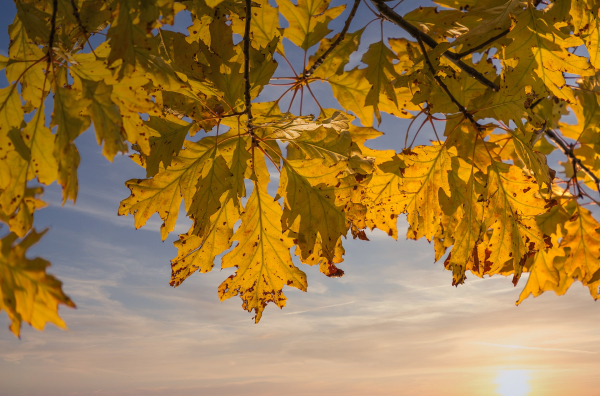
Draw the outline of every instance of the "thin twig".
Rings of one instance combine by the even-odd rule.
[[[295,77],[294,79],[298,79],[298,76],[293,67],[291,63],[284,54],[280,54],[286,62],[292,71],[294,73]]]
[[[508,29],[493,37],[481,44],[463,52],[457,53],[456,56],[460,59],[480,50],[486,47],[492,43],[506,35],[510,32],[510,29]]]
[[[243,48],[244,58],[244,71],[245,93],[245,111],[247,118],[247,127],[250,131],[252,127],[251,95],[250,92],[251,88],[249,72],[250,50],[250,44],[251,14],[252,16],[251,8],[252,0],[246,0],[246,16],[244,38],[243,37],[244,44]]]
[[[73,13],[84,36],[86,41],[90,47],[91,51],[96,58],[97,59],[98,57],[95,52],[89,41],[89,37],[88,35],[89,33],[83,24],[82,20],[81,19],[79,11],[75,2],[75,0],[71,0],[71,5],[73,9]]]
[[[430,119],[428,118],[426,118],[422,123],[421,125],[416,132],[413,138],[409,147],[409,149],[412,149],[413,145],[415,142],[418,135],[427,121]]]
[[[289,106],[286,112],[289,113],[293,104],[294,101],[297,93],[298,91],[297,87],[294,91],[293,95],[290,102]]]
[[[440,141],[440,139],[437,132],[436,128],[433,121],[433,117],[429,114],[427,114],[428,118],[429,121],[433,129],[435,135],[437,139],[437,141]]]
[[[306,86],[309,92],[315,101],[315,102],[319,108],[321,114],[325,115],[324,109],[323,108],[318,101],[316,97],[312,91],[309,84],[306,85]]]
[[[361,0],[355,0],[353,6],[347,19],[342,30],[335,41],[331,45],[314,63],[311,68],[302,73],[302,77],[305,78],[310,77],[318,67],[320,67],[324,61],[339,44],[343,41],[353,19],[355,15]]]
[[[597,187],[598,191],[600,191],[600,179],[586,166],[582,162],[575,154],[572,146],[569,146],[563,142],[558,134],[550,128],[546,128],[544,131],[546,135],[551,139],[572,162],[574,171],[574,176],[576,176],[576,168],[579,167],[583,171],[593,180]]]
[[[367,0],[364,0],[364,3],[369,10],[377,17],[377,19],[381,17],[381,16],[372,9]]]
[[[425,110],[423,109],[417,114],[416,114],[409,124],[408,128],[406,132],[404,145],[404,149],[406,149],[408,145],[408,141],[409,133],[413,124],[419,116],[425,112]]]
[[[417,37],[417,40],[423,53],[426,62],[431,71],[433,77],[438,84],[444,91],[462,114],[475,126],[477,130],[481,130],[481,126],[477,123],[472,114],[468,112],[464,106],[460,103],[456,99],[449,90],[446,85],[442,80],[437,74],[428,56],[422,41],[420,37]]]
[[[386,19],[402,28],[414,38],[423,42],[433,49],[437,47],[438,43],[434,39],[411,24],[383,2],[385,0],[371,0],[381,14]],[[489,80],[481,73],[474,68],[461,61],[459,55],[449,51],[445,51],[442,55],[479,82],[496,92],[500,90],[496,84]]]
[[[259,145],[261,144],[257,144],[256,146],[271,162],[280,173],[281,173],[280,167],[276,164],[272,157]]]

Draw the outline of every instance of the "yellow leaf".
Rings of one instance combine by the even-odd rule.
[[[128,149],[125,140],[125,134],[118,106],[111,100],[111,96],[113,87],[104,83],[103,81],[95,82],[83,80],[84,96],[91,101],[88,111],[94,126],[98,143],[100,146],[104,141],[103,154],[108,160],[112,161],[117,153],[126,153]]]
[[[436,232],[438,220],[442,212],[439,200],[440,189],[450,196],[447,172],[451,169],[450,153],[442,144],[433,146],[419,146],[403,155],[404,162],[409,165],[402,173],[400,188],[403,198],[403,205],[402,212],[408,213],[407,217],[410,227],[407,233],[407,238],[414,239],[425,237],[430,241]]]
[[[284,30],[284,37],[289,39],[296,45],[306,51],[325,37],[331,31],[328,27],[329,22],[341,14],[345,10],[345,5],[340,6],[329,9],[330,0],[298,0],[297,6],[288,0],[280,0],[278,3],[281,13],[289,23],[289,27]]]
[[[150,30],[156,27],[156,19],[158,15],[152,12],[151,6],[144,11],[140,0],[117,0],[112,6],[116,10],[116,14],[107,33],[107,38],[111,39],[111,51],[107,60],[109,66],[113,67],[118,65],[117,61],[122,61],[121,72],[121,76],[132,72],[135,68],[137,59],[141,51],[150,51],[151,49],[148,39]]]
[[[403,173],[407,166],[401,157],[396,156],[390,160],[379,165],[368,185],[365,203],[367,207],[366,222],[371,230],[376,228],[380,229],[393,238],[397,240],[397,216],[404,211],[404,196],[400,189],[400,185]]]
[[[358,49],[364,28],[355,32],[346,34],[344,38],[333,50],[316,69],[312,76],[315,77],[326,79],[336,74],[341,74],[348,63],[350,59],[350,55]],[[331,46],[337,39],[339,34],[330,39],[326,38],[322,39],[319,47],[315,54],[310,57],[307,65],[307,69],[311,68],[316,60],[320,58]]]
[[[223,141],[231,142],[230,137],[235,133],[231,132],[218,137],[209,136],[196,143],[188,141],[184,141],[184,149],[180,151],[178,155],[173,157],[171,164],[168,168],[159,167],[159,171],[154,177],[147,179],[131,179],[124,184],[132,191],[131,196],[122,201],[118,211],[119,215],[134,214],[136,228],[141,228],[154,213],[158,213],[164,222],[161,228],[161,234],[163,241],[174,228],[178,216],[180,205],[183,198],[185,211],[189,211],[196,191],[197,182],[205,168],[206,162]]]
[[[451,189],[451,197],[454,205],[458,205],[455,216],[457,220],[455,224],[446,224],[443,231],[444,237],[452,236],[454,240],[452,250],[446,261],[445,266],[453,272],[453,280],[452,285],[462,284],[465,279],[465,272],[468,268],[479,277],[484,273],[489,272],[490,268],[486,268],[485,264],[480,265],[476,247],[480,241],[483,228],[482,224],[484,207],[479,199],[484,188],[477,176],[478,169],[472,164],[467,164],[457,158],[449,175],[449,182]],[[451,213],[455,211],[450,208],[444,206],[444,212]],[[446,200],[443,204],[451,204]],[[467,177],[466,183],[462,178]]]
[[[507,71],[502,84],[502,88],[512,95],[527,85],[532,86],[536,93],[543,97],[545,88],[559,98],[572,103],[575,99],[571,88],[565,86],[564,72],[576,74],[583,76],[595,74],[586,58],[569,53],[566,48],[582,45],[581,40],[573,36],[569,36],[562,33],[546,20],[547,14],[532,7],[528,7],[526,11],[522,12],[518,17],[516,25],[506,37],[514,41],[506,47],[504,57],[519,59],[516,68]]]
[[[363,126],[372,126],[373,122],[373,107],[365,105],[365,99],[370,90],[370,85],[366,78],[366,69],[360,69],[356,68],[347,72],[329,77],[328,81],[331,86],[334,96],[343,108],[354,113],[360,120]]]
[[[224,1],[225,0],[206,0],[206,3],[210,8],[214,8]]]
[[[194,222],[193,233],[198,236],[202,237],[209,230],[211,223],[210,219],[222,207],[221,198],[232,187],[230,179],[233,175],[230,171],[223,156],[217,154],[217,150],[213,148],[208,158],[205,159],[202,171],[198,178],[195,192],[187,214]]]
[[[18,207],[18,211],[11,216],[8,220],[8,222],[11,232],[13,232],[20,238],[24,237],[33,225],[33,214],[35,210],[43,208],[48,205],[36,196],[43,194],[43,189],[40,187],[37,188],[25,188],[23,198]]]
[[[150,138],[150,154],[146,160],[146,173],[147,177],[152,177],[158,172],[161,162],[164,168],[168,168],[170,166],[173,156],[177,156],[182,148],[185,139],[192,125],[173,116],[167,116],[166,118],[154,117],[150,117],[146,124],[150,128],[155,131],[158,136],[154,136]]]
[[[272,7],[268,0],[259,0],[255,2],[256,6],[252,8],[252,14],[250,30],[251,38],[251,45],[256,49],[266,48],[271,43],[274,38],[281,36],[279,25],[279,16],[278,7]],[[232,22],[233,32],[243,36],[245,28],[245,19],[236,15],[232,15]]]
[[[80,134],[88,128],[90,124],[90,120],[88,116],[83,115],[86,108],[91,104],[91,100],[81,98],[81,93],[69,88],[60,87],[56,91],[54,97],[55,101],[55,105],[52,117],[51,127],[58,126],[57,130],[54,151],[55,157],[58,162],[58,180],[63,188],[63,203],[69,199],[76,200],[78,191],[77,174],[77,168],[79,164],[79,154],[73,142]]]
[[[524,175],[520,168],[503,163],[493,162],[489,169],[489,178],[486,190],[484,194],[487,206],[484,220],[485,229],[492,229],[492,233],[480,246],[480,257],[484,257],[484,264],[491,268],[488,273],[493,274],[501,270],[504,264],[512,260],[514,269],[514,282],[518,281],[521,274],[523,264],[527,254],[540,248],[540,236],[527,232],[534,226],[523,223],[528,219],[541,214],[547,211],[550,205],[538,195],[538,186],[532,177]]]
[[[31,153],[31,160],[28,169],[27,180],[30,180],[37,176],[39,182],[48,185],[57,179],[57,173],[58,165],[54,153],[54,141],[55,137],[45,125],[44,108],[40,107],[30,122],[23,129],[21,134],[25,142]]]
[[[176,287],[197,270],[201,272],[208,272],[213,268],[215,257],[230,248],[234,224],[239,220],[240,204],[240,198],[245,196],[244,178],[251,176],[248,174],[251,156],[246,149],[248,144],[244,138],[240,137],[223,143],[220,147],[220,152],[226,160],[230,171],[232,175],[229,179],[230,185],[228,193],[220,197],[220,205],[216,213],[212,214],[208,223],[208,229],[201,230],[199,235],[195,230],[198,226],[197,221],[192,227],[187,234],[180,235],[179,240],[174,243],[178,250],[178,256],[171,261],[172,271],[171,285]]]
[[[47,322],[52,323],[61,328],[66,329],[65,323],[58,315],[58,303],[74,308],[74,303],[61,291],[61,282],[51,275],[46,274],[46,268],[51,264],[42,258],[29,259],[25,256],[28,248],[37,243],[46,231],[39,233],[33,230],[23,239],[17,242],[17,237],[13,232],[2,238],[2,254],[0,258],[0,311],[5,309],[11,322],[9,329],[19,338],[22,321],[39,330],[43,330]]]
[[[558,295],[564,295],[574,280],[572,277],[568,276],[564,269],[565,259],[562,249],[558,248],[558,241],[553,237],[552,244],[553,247],[546,249],[541,249],[535,254],[527,283],[520,295],[516,305],[521,304],[530,295],[536,297],[546,291],[552,290]]]
[[[121,202],[118,213],[120,215],[134,214],[136,228],[141,228],[156,211],[164,222],[161,228],[161,234],[163,241],[175,227],[183,194],[186,199],[185,206],[187,211],[191,203],[191,199],[195,192],[195,182],[201,173],[204,166],[204,162],[209,155],[209,151],[212,147],[206,142],[194,143],[185,141],[185,149],[177,156],[173,158],[170,168],[160,170],[155,176],[149,179],[135,179],[129,180],[125,184],[131,191],[131,196]]]
[[[566,258],[564,265],[564,269],[569,277],[576,278],[584,282],[588,282],[600,267],[600,225],[592,216],[590,211],[580,206],[576,200],[571,200],[566,206],[567,211],[572,217],[564,223],[565,234],[560,242],[560,247],[565,248]]]
[[[512,139],[516,152],[525,165],[533,174],[538,184],[538,187],[541,191],[545,184],[545,188],[550,188],[553,179],[550,175],[550,168],[548,167],[546,157],[542,154],[534,150],[530,142],[531,140],[531,135],[536,133],[537,131],[526,133],[518,129],[512,132]]]
[[[178,256],[171,260],[172,272],[170,285],[176,287],[180,285],[184,280],[197,270],[202,273],[209,272],[214,266],[215,257],[230,248],[234,225],[239,219],[239,212],[234,206],[233,201],[227,197],[223,197],[221,201],[221,206],[218,210],[210,219],[211,228],[202,236],[197,236],[194,232],[194,226],[185,234],[179,235],[179,239],[174,244],[178,251]]]
[[[335,186],[338,182],[337,178],[346,166],[343,162],[326,167],[324,161],[320,159],[310,160],[286,160],[281,172],[278,196],[284,197],[284,210],[282,220],[283,231],[290,229],[297,233],[297,244],[301,252],[301,260],[306,261],[313,253],[318,236],[320,236],[322,254],[328,261],[332,261],[335,255],[335,247],[340,237],[346,234],[347,228],[344,214],[336,204],[335,190],[329,191],[328,187]]]
[[[42,100],[43,92],[48,93],[44,88],[44,83],[46,79],[44,72],[47,62],[36,62],[43,58],[45,54],[40,47],[29,38],[20,20],[17,17],[14,22],[9,28],[9,33],[11,40],[11,44],[9,50],[9,57],[11,61],[6,68],[6,78],[11,83],[20,78],[22,96],[29,106],[40,106]]]
[[[219,286],[219,296],[222,301],[239,294],[243,302],[242,307],[249,312],[254,310],[256,324],[260,320],[264,309],[269,302],[273,302],[282,309],[285,305],[287,300],[282,291],[284,285],[293,286],[303,291],[307,289],[306,275],[293,264],[289,251],[294,244],[291,238],[285,235],[281,229],[280,219],[282,214],[281,206],[266,192],[266,183],[259,180],[254,182],[254,189],[246,204],[241,219],[241,224],[232,239],[238,241],[238,245],[223,258],[222,268],[228,268],[237,267],[236,274],[232,275]]]
[[[571,0],[569,12],[572,19],[572,23],[575,35],[583,38],[588,51],[591,64],[598,69],[600,63],[600,35],[600,21],[598,18],[598,10],[597,5],[593,2],[582,0]]]
[[[21,100],[15,85],[11,85],[0,89],[0,136],[7,136],[12,128],[20,128],[24,114],[21,105]]]
[[[381,118],[378,105],[380,94],[385,94],[397,107],[398,103],[393,86],[396,80],[400,77],[396,71],[392,62],[395,58],[395,54],[381,41],[376,43],[371,44],[367,52],[363,55],[362,60],[367,65],[365,77],[372,86],[365,98],[365,106],[373,106],[376,118],[381,122]]]

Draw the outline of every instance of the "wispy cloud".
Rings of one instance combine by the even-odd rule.
[[[566,349],[556,348],[529,347],[528,346],[512,345],[498,344],[481,342],[477,342],[473,344],[484,345],[498,347],[514,349],[520,349],[529,350],[544,351],[561,352],[574,353],[593,354],[597,354],[598,352],[589,351],[581,350]]]
[[[285,315],[294,315],[321,310],[328,308],[341,306],[353,304],[356,302],[354,301],[351,301],[347,302],[338,304],[334,304],[320,307],[309,309],[300,311],[290,312],[285,313]]]

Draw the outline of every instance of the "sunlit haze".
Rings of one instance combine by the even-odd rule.
[[[529,375],[528,370],[501,370],[498,374],[494,382],[498,385],[496,391],[499,396],[526,396],[530,394]]]

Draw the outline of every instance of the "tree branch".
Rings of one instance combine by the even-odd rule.
[[[562,141],[556,132],[551,129],[546,128],[544,132],[561,150],[571,161],[573,165],[574,175],[576,178],[576,168],[578,167],[588,175],[593,180],[596,185],[599,192],[600,192],[600,179],[586,166],[582,162],[575,154],[572,146],[569,146]]]
[[[440,77],[436,75],[436,71],[433,66],[428,57],[426,50],[420,37],[417,38],[418,43],[423,53],[426,62],[431,71],[433,77],[438,84],[444,91],[462,114],[475,126],[477,130],[480,130],[480,126],[474,118],[458,100],[454,97]]]
[[[249,74],[250,48],[250,42],[251,14],[251,6],[252,0],[246,0],[246,13],[245,30],[243,39],[244,43],[243,49],[244,57],[244,76],[245,88],[244,92],[245,98],[245,112],[247,116],[247,126],[250,131],[252,127],[251,95],[250,93],[251,87]]]
[[[48,62],[52,64],[52,50],[54,43],[55,34],[56,26],[56,20],[58,5],[58,0],[53,0],[53,7],[51,19],[51,28],[49,36],[49,44],[47,53],[48,57]]]
[[[384,18],[402,28],[414,38],[423,42],[433,49],[437,47],[438,43],[431,37],[408,22],[392,9],[384,3],[384,0],[371,0],[381,14]],[[447,51],[445,51],[442,55],[468,74],[484,85],[490,88],[495,92],[499,91],[499,87],[494,83],[489,80],[481,73],[477,71],[477,70],[461,61],[459,54]]]
[[[302,73],[301,77],[306,78],[310,77],[314,72],[324,61],[339,44],[343,41],[353,19],[355,15],[361,0],[355,0],[352,8],[347,20],[346,21],[343,28],[338,37],[332,44],[314,63],[311,68]]]

